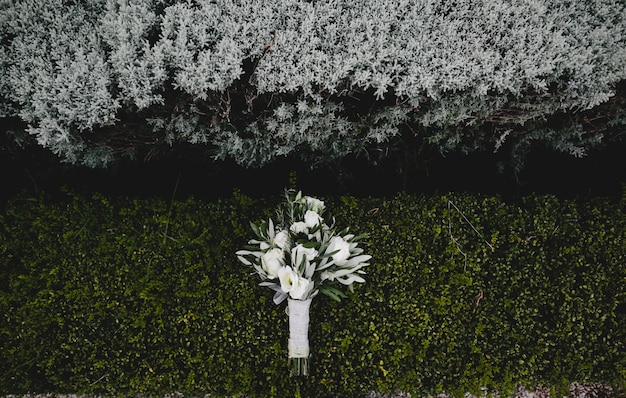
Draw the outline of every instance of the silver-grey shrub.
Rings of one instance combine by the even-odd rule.
[[[616,85],[626,80],[626,4],[620,0],[484,0],[480,1],[388,0],[226,0],[204,1],[151,0],[91,0],[76,2],[57,0],[0,1],[0,118],[18,117],[37,142],[70,162],[99,166],[138,146],[184,142],[207,145],[216,158],[232,158],[243,165],[260,166],[278,157],[297,153],[315,162],[331,160],[371,148],[384,149],[401,134],[416,134],[443,150],[499,149],[505,141],[520,149],[536,141],[577,156],[603,139],[606,129],[586,126],[578,116],[587,112],[601,113],[605,126],[626,125],[622,102],[615,101]],[[550,122],[561,114],[570,122]]]

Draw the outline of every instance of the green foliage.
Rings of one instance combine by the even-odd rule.
[[[392,392],[398,389],[416,394],[479,392],[483,386],[503,392],[513,390],[518,384],[560,386],[572,382],[604,382],[623,386],[626,379],[626,248],[626,216],[617,203],[601,198],[578,203],[540,195],[508,203],[496,197],[449,195],[427,197],[402,194],[387,199],[323,198],[341,223],[347,223],[355,233],[368,233],[365,250],[373,256],[365,284],[357,286],[341,304],[321,296],[312,303],[310,332],[312,376],[301,380],[288,378],[286,351],[288,327],[283,307],[275,306],[267,289],[262,288],[232,254],[248,240],[248,222],[270,215],[277,199],[259,200],[235,192],[232,198],[208,203],[197,199],[171,202],[68,194],[63,200],[20,197],[5,205],[0,220],[0,391],[15,393],[40,391],[98,393],[110,395],[163,394],[178,391],[193,394],[275,396],[363,396],[370,391]]]

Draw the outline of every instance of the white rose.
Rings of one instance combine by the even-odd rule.
[[[308,229],[306,223],[304,222],[295,222],[295,223],[291,225],[290,230],[295,233],[308,233]]]
[[[350,255],[350,244],[341,237],[336,236],[330,239],[329,245],[326,250],[326,253],[330,253],[336,251],[338,252],[331,256],[337,265],[342,265],[346,262]]]
[[[289,241],[289,235],[287,231],[280,231],[280,232],[276,234],[273,240],[273,243],[278,247],[282,249],[283,249],[288,245]]]
[[[293,299],[302,299],[307,291],[308,286],[310,282],[308,279],[297,276],[299,275],[290,267],[286,266],[279,269],[278,274],[281,286],[281,290],[285,293],[289,293],[290,297]]]
[[[270,279],[274,279],[278,276],[278,272],[284,264],[284,257],[283,250],[279,248],[274,248],[261,255],[261,262],[263,270],[265,271]]]
[[[307,210],[304,216],[304,221],[307,227],[309,228],[313,228],[322,222],[322,219],[318,213],[312,210]]]

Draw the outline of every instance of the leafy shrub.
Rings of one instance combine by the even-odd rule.
[[[155,0],[74,2],[38,0],[0,2],[0,117],[18,117],[37,142],[69,162],[101,167],[119,156],[129,156],[181,142],[206,145],[215,158],[232,158],[243,165],[260,166],[278,157],[294,154],[313,162],[330,161],[366,150],[385,153],[399,140],[417,136],[443,150],[499,149],[505,142],[519,158],[536,140],[557,150],[579,156],[625,125],[623,96],[615,93],[626,79],[625,4],[615,0],[511,2],[499,0],[471,1],[320,1],[280,0],[193,2]]]

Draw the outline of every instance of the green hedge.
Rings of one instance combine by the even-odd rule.
[[[239,264],[234,254],[251,236],[248,222],[271,216],[280,197],[253,200],[236,192],[231,198],[208,202],[203,200],[167,201],[68,194],[61,200],[19,197],[4,205],[0,220],[0,393],[51,392],[158,395],[177,391],[193,394],[268,396],[363,396],[370,391],[390,392],[400,390],[417,394],[478,392],[483,385],[506,393],[519,385],[547,385],[561,390],[571,382],[604,382],[623,389],[626,379],[626,217],[618,202],[603,198],[576,202],[548,196],[527,197],[509,203],[500,198],[465,195],[411,196],[403,193],[391,198],[323,198],[340,225],[349,225],[354,232],[370,234],[364,249],[373,256],[365,284],[339,304],[322,296],[313,301],[311,319],[312,376],[305,379],[289,379],[286,359],[287,319],[283,307],[272,304],[272,292],[259,286],[248,269]]]

